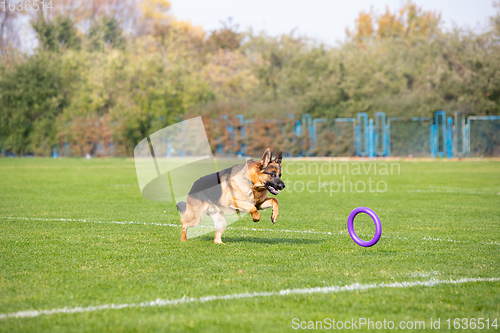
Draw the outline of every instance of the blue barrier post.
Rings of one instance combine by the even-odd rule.
[[[470,157],[470,117],[468,117],[468,120],[464,127],[464,140],[463,138],[466,147],[465,148],[465,157]]]
[[[370,138],[369,140],[370,135],[368,125],[368,116],[366,112],[361,112],[357,114],[357,120],[358,128],[357,126],[358,132],[357,130],[359,140],[358,144],[359,152],[358,156],[368,156],[369,152],[369,144]]]
[[[460,158],[466,156],[466,141],[465,129],[466,121],[465,117],[462,112],[454,112],[454,128],[453,147],[454,157]]]
[[[387,156],[387,139],[386,120],[385,122],[386,117],[384,112],[377,112],[375,115],[375,125],[376,135],[375,144],[375,154],[378,156]]]
[[[390,136],[390,126],[391,118],[389,118],[387,119],[386,132],[386,152],[385,156],[389,157],[390,155],[390,143],[391,145]]]
[[[452,117],[448,117],[446,135],[446,148],[447,158],[452,158],[453,156],[453,122]]]
[[[373,119],[369,119],[368,132],[369,133],[368,138],[368,157],[374,157],[375,155],[375,140],[376,132],[374,129],[374,124]]]
[[[355,133],[355,156],[360,156],[361,152],[361,135],[360,128],[359,124],[354,123],[356,124],[354,125]]]
[[[435,114],[436,136],[436,155],[440,157],[443,157],[446,151],[446,112],[444,111],[436,111]]]

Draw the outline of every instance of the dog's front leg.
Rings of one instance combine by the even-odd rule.
[[[233,200],[234,207],[233,208],[243,211],[249,212],[251,215],[254,222],[256,222],[260,221],[261,216],[260,212],[258,212],[257,208],[253,204],[243,201]]]
[[[278,202],[276,198],[267,198],[266,200],[256,207],[259,209],[263,209],[270,208],[272,207],[272,211],[271,220],[273,224],[276,223],[279,213],[279,207]]]

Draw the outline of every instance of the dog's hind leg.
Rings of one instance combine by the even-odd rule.
[[[181,234],[181,241],[187,241],[187,227],[185,227],[183,222],[181,218],[182,227]]]
[[[202,221],[202,217],[205,212],[199,205],[191,205],[188,201],[185,212],[182,215],[181,222],[182,226],[181,235],[181,241],[187,241],[187,228],[196,226]]]
[[[181,217],[180,221],[182,226],[181,235],[181,241],[187,241],[187,227],[184,227],[184,225],[183,218],[186,212],[187,208],[187,203],[183,201],[179,202],[178,202],[176,206],[181,215]]]
[[[225,217],[223,213],[219,211],[216,212],[210,215],[214,223],[215,230],[215,234],[214,243],[220,244],[224,244],[221,239],[222,234],[225,230],[227,225]]]

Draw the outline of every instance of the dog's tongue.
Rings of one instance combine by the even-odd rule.
[[[274,188],[271,186],[269,186],[270,192],[275,195],[279,194],[278,193],[278,191]]]

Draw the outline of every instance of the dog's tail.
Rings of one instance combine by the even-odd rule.
[[[176,206],[178,211],[182,214],[184,214],[186,210],[187,203],[183,201],[181,201],[176,204]]]

